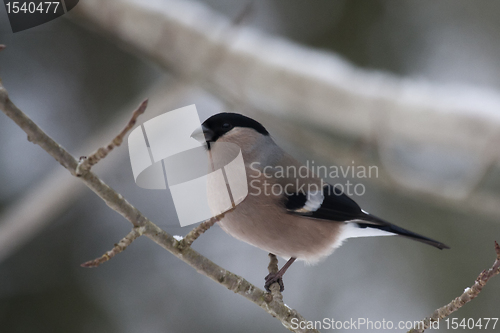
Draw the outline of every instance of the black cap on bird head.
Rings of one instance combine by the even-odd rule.
[[[212,116],[203,122],[202,127],[204,138],[207,142],[215,142],[221,137],[232,130],[234,128],[250,128],[264,135],[269,135],[269,132],[258,122],[250,118],[240,114],[234,113],[220,113]],[[195,133],[193,133],[194,138]]]

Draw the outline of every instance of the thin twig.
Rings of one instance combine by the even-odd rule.
[[[484,270],[480,273],[475,282],[471,287],[465,289],[464,293],[460,296],[456,298],[448,304],[434,311],[432,315],[426,318],[413,328],[406,333],[423,333],[433,322],[437,322],[453,313],[472,300],[477,297],[490,278],[500,273],[500,245],[495,240],[495,249],[497,257],[492,267],[488,270]]]
[[[139,228],[134,227],[129,234],[128,234],[115,245],[112,250],[109,251],[99,258],[81,264],[81,267],[86,267],[90,268],[92,267],[96,267],[112,258],[117,254],[122,252],[136,239],[144,233],[144,227],[137,227]]]
[[[214,217],[213,217],[203,222],[189,232],[180,242],[180,247],[183,248],[181,247],[191,246],[194,241],[202,234],[205,232],[217,222],[221,219],[220,218]]]
[[[292,322],[301,322],[306,321],[298,312],[275,300],[268,300],[264,291],[258,288],[241,277],[217,265],[190,247],[179,248],[180,242],[157,226],[147,218],[136,208],[89,170],[79,178],[111,208],[119,213],[136,227],[144,227],[144,235],[151,239],[202,274],[208,277],[257,305],[276,318],[287,328],[296,332],[317,332],[309,329],[293,329]],[[19,126],[22,130],[26,132],[31,142],[37,144],[52,156],[72,174],[76,176],[76,168],[78,164],[77,160],[37,126],[34,122],[12,103],[0,79],[0,109]]]
[[[208,220],[203,222],[199,225],[190,231],[180,242],[179,246],[182,248],[182,247],[191,246],[193,242],[210,228],[217,222],[221,220],[224,216],[227,213],[233,210],[234,208],[231,209],[223,213],[211,218]]]
[[[237,15],[233,18],[231,22],[233,26],[238,26],[240,25],[253,14],[255,6],[255,0],[251,1],[249,1]]]
[[[148,104],[148,99],[143,101],[133,113],[131,118],[125,127],[107,146],[101,147],[99,149],[89,156],[80,158],[80,161],[76,169],[76,175],[79,177],[85,172],[89,171],[93,165],[97,164],[100,160],[106,157],[115,147],[120,146],[124,138],[128,131],[130,131],[135,124],[139,116],[144,113]]]

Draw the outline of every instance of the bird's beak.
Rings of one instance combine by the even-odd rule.
[[[202,127],[197,128],[191,135],[191,137],[203,144],[206,142],[210,142],[214,136],[214,132],[203,125],[200,126]]]

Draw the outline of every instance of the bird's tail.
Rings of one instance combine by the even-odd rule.
[[[364,222],[357,222],[360,228],[373,228],[396,234],[401,236],[421,242],[435,247],[439,249],[449,249],[449,247],[442,243],[407,230],[390,223],[371,214],[364,212],[363,211],[364,215],[361,220]]]

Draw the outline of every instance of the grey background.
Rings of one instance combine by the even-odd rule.
[[[48,227],[0,264],[0,325],[2,332],[284,332],[282,325],[254,305],[204,277],[147,239],[140,238],[123,253],[97,269],[83,269],[78,264],[101,255],[129,231],[129,224],[87,189],[85,195],[54,219]],[[323,262],[315,266],[294,264],[285,277],[285,302],[310,320],[364,318],[372,320],[419,320],[450,301],[471,285],[479,272],[490,266],[494,258],[493,240],[500,240],[500,226],[498,219],[451,211],[423,200],[392,194],[366,182],[367,193],[356,200],[367,210],[407,228],[439,240],[451,246],[452,250],[442,251],[414,242],[394,237],[350,240]],[[494,90],[500,89],[500,20],[500,3],[493,1],[314,1],[263,0],[256,3],[254,12],[248,24],[268,33],[281,36],[312,47],[336,52],[362,68],[372,68],[440,83],[463,83]],[[147,97],[145,92],[152,83],[175,78],[146,60],[138,58],[95,33],[87,31],[66,19],[59,19],[34,29],[12,35],[4,8],[0,5],[0,42],[9,47],[0,54],[0,75],[13,101],[47,132],[76,156],[88,153],[77,150],[91,136],[117,116],[117,112],[134,101]],[[40,148],[28,142],[24,133],[2,113],[0,123],[0,212],[18,199],[49,172],[60,166]],[[184,235],[190,229],[177,227],[175,213],[168,192],[142,190],[134,184],[126,149],[122,147],[108,158],[118,166],[103,179],[169,233]],[[214,227],[195,243],[194,248],[218,264],[262,287],[268,262],[267,253],[229,237],[218,227]],[[500,282],[494,278],[479,297],[451,317],[460,318],[499,317],[498,302]],[[200,90],[180,101],[178,108],[195,102],[203,118],[223,110],[223,104],[213,96]],[[237,15],[246,1],[206,0],[210,7],[230,17]],[[299,158],[312,160],[316,157],[298,151],[276,138]]]

